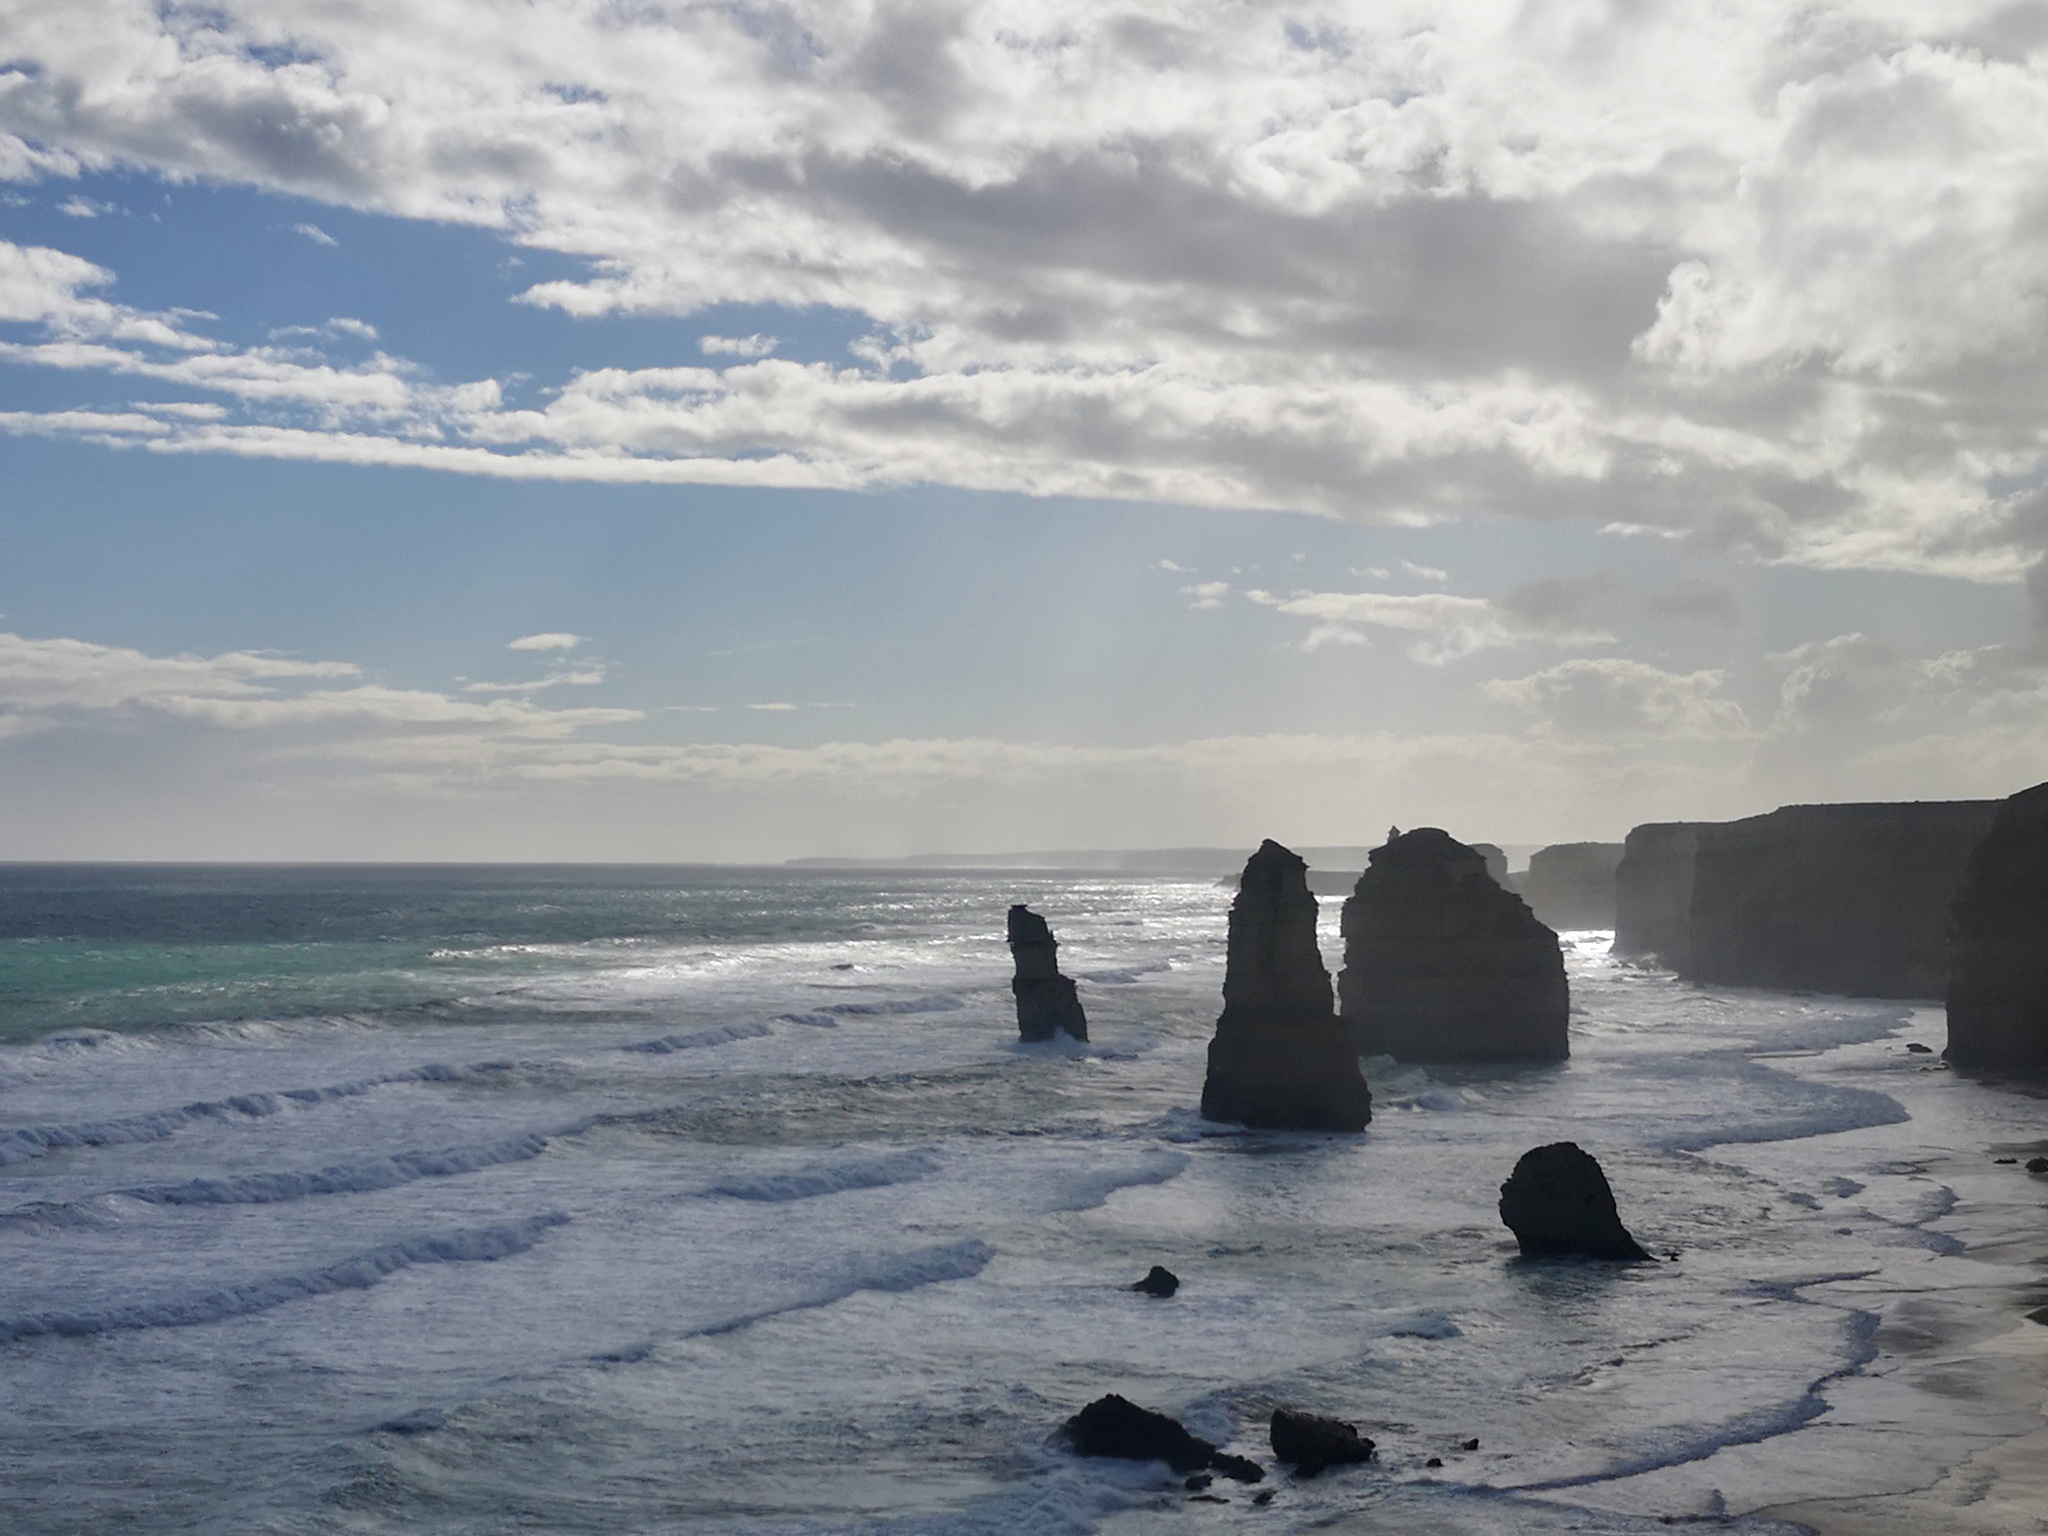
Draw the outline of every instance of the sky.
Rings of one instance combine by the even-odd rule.
[[[1796,801],[2006,796],[2048,773],[2048,4],[1106,0],[212,0],[0,0],[0,859],[707,859],[1376,840],[1390,822],[1511,844],[1618,838],[1640,821],[1741,816]]]

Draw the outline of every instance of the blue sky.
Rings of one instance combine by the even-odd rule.
[[[758,857],[951,849],[1367,840],[1391,820],[1511,843],[1621,835],[1634,820],[1741,814],[1788,800],[2005,794],[2048,773],[2048,676],[2028,579],[2041,554],[2037,257],[2022,214],[2035,178],[2023,100],[2048,101],[2048,66],[1981,17],[1909,34],[1846,6],[1828,13],[1862,51],[1799,56],[1784,18],[1758,11],[1726,74],[1668,102],[1631,73],[1680,75],[1696,36],[1596,18],[1492,31],[1423,6],[1421,34],[1358,7],[1316,47],[1231,7],[914,6],[780,10],[785,29],[656,8],[633,24],[680,78],[644,69],[595,10],[532,6],[489,47],[436,55],[490,8],[451,0],[356,30],[313,6],[0,8],[0,848],[0,857]],[[1856,126],[1844,103],[1926,101],[2011,149],[1997,175]],[[1856,177],[1878,174],[1961,208],[1940,233],[1872,240]],[[1569,92],[1498,93],[1577,59],[1578,89],[1661,141],[1658,156],[1599,141],[1601,118]],[[1798,65],[1798,85],[1761,113],[1745,79]],[[1023,18],[1064,43],[1017,47]]]

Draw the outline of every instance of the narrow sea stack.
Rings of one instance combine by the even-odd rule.
[[[1080,1042],[1088,1039],[1086,1019],[1074,981],[1059,974],[1056,941],[1045,919],[1019,903],[1008,910],[1007,936],[1016,967],[1012,985],[1016,1003],[1020,1039],[1025,1042],[1048,1042],[1059,1031]]]
[[[1338,983],[1343,1015],[1358,1051],[1416,1062],[1559,1060],[1567,1057],[1568,986],[1557,936],[1537,919],[1522,899],[1493,881],[1480,854],[1440,829],[1421,827],[1376,848],[1342,912],[1346,962]]]
[[[1531,857],[1527,871],[1521,876],[1517,889],[1540,922],[1557,931],[1614,929],[1616,918],[1616,870],[1625,852],[1623,843],[1588,843],[1557,844],[1537,850]]]
[[[1908,999],[1941,999],[1949,982],[1949,915],[1965,866],[1999,813],[1999,801],[1794,805],[1757,817],[1700,827],[1692,877],[1686,959],[1678,973],[1703,983]]]
[[[1334,1013],[1330,978],[1316,945],[1317,902],[1308,889],[1306,862],[1286,848],[1268,839],[1246,864],[1229,916],[1224,1005],[1210,1049],[1201,1107],[1204,1118],[1265,1129],[1357,1131],[1370,1122],[1371,1098],[1348,1030]]]
[[[1991,828],[1969,858],[1952,911],[1952,962],[1947,995],[1949,1037],[1945,1058],[1961,1068],[2030,1077],[2048,1077],[2048,783],[2018,793],[2003,803]]]
[[[1651,1259],[1623,1226],[1610,1185],[1596,1159],[1569,1141],[1535,1147],[1520,1158],[1508,1180],[1502,1185],[1498,1211],[1526,1256],[1575,1256],[1618,1261]]]

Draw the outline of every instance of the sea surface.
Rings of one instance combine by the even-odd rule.
[[[1363,1136],[1232,1134],[1195,1113],[1222,975],[1227,889],[1171,879],[653,868],[0,868],[0,1528],[8,1532],[1075,1533],[1343,1530],[1448,1533],[1791,1529],[1750,1513],[1787,1500],[1921,1486],[2039,1422],[2040,1383],[2017,1380],[1985,1343],[2020,1328],[2027,1286],[2040,1280],[2048,1181],[1994,1160],[2043,1146],[2048,1102],[1945,1072],[1939,1008],[1694,987],[1609,957],[1606,933],[1566,935],[1574,1005],[1569,1063],[1511,1070],[1423,1070],[1368,1060],[1375,1120]],[[1199,1433],[1270,1464],[1263,1425],[1275,1403],[1346,1417],[1380,1443],[1373,1466],[1191,1498],[1158,1468],[1073,1459],[1051,1436],[1064,1417],[1109,1390],[1179,1416]],[[1569,1137],[1599,1156],[1653,1265],[1521,1262],[1495,1213],[1498,1185],[1527,1147]],[[1050,918],[1091,1019],[1089,1046],[1016,1044],[1002,918],[1021,899]],[[1170,1302],[1126,1289],[1155,1262],[1183,1278]],[[1324,957],[1340,964],[1335,902],[1324,901]]]

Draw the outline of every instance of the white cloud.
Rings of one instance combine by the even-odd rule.
[[[300,222],[293,225],[293,231],[316,244],[327,247],[338,247],[340,242],[317,225],[309,222]]]
[[[1402,571],[1409,576],[1415,579],[1439,585],[1447,583],[1450,579],[1450,573],[1445,569],[1420,565],[1405,559],[1400,562]]]
[[[1155,565],[1156,569],[1174,573],[1185,574],[1190,570],[1168,558],[1161,558]]]
[[[1666,739],[1743,740],[1755,734],[1740,706],[1725,696],[1726,672],[1714,669],[1677,675],[1633,660],[1609,658],[1571,660],[1522,678],[1489,681],[1482,686],[1486,696],[1537,715],[1545,730],[1568,737],[1656,736]]]
[[[1190,599],[1188,606],[1194,609],[1214,609],[1222,606],[1231,589],[1229,584],[1221,581],[1212,581],[1181,586],[1180,593]]]
[[[566,686],[594,686],[604,683],[607,674],[601,666],[570,671],[557,671],[537,679],[500,683],[478,681],[465,683],[463,691],[467,693],[490,695],[529,695],[551,688]]]
[[[116,211],[113,205],[95,201],[84,196],[74,195],[58,205],[58,213],[74,219],[91,219]]]
[[[700,350],[707,355],[727,355],[750,359],[763,357],[772,353],[780,343],[780,339],[771,335],[755,334],[739,338],[710,335],[701,336],[699,342]]]
[[[517,638],[508,643],[507,649],[518,651],[564,651],[576,648],[583,643],[584,637],[568,632],[543,632]]]
[[[721,370],[593,370],[539,411],[502,411],[490,380],[437,392],[404,365],[276,377],[285,361],[229,352],[210,373],[135,355],[165,339],[92,333],[100,347],[13,350],[12,362],[132,373],[237,400],[237,418],[202,429],[167,419],[131,437],[52,411],[22,429],[196,452],[402,464],[505,477],[848,487],[917,483],[1307,511],[1400,523],[1493,511],[1659,530],[1775,559],[2013,579],[2044,543],[2038,425],[2011,403],[2047,392],[2048,74],[2010,6],[1911,7],[1884,0],[1607,11],[1333,2],[1307,31],[1271,8],[1001,0],[616,8],[540,0],[510,17],[490,0],[444,0],[404,18],[301,0],[177,7],[4,4],[9,66],[0,66],[0,177],[16,181],[122,166],[263,187],[404,217],[474,223],[590,262],[590,277],[537,284],[527,298],[572,313],[693,313],[711,304],[840,308],[874,324],[851,369],[749,360]]]

